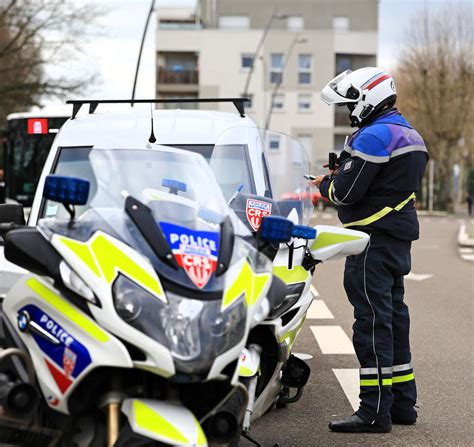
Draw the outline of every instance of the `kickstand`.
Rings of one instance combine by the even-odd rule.
[[[259,443],[251,437],[248,433],[242,432],[241,435],[246,439],[256,446],[258,447],[262,447],[260,443]]]

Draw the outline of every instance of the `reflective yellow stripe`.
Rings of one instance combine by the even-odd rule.
[[[115,244],[113,239],[101,234],[100,234],[83,243],[75,240],[63,237],[58,240],[70,250],[99,277],[103,276],[110,285],[116,277],[119,271],[123,273],[138,284],[156,294],[157,296],[164,297],[164,293],[160,283],[156,275],[151,274],[134,261]]]
[[[301,282],[305,282],[308,278],[310,274],[304,267],[300,266],[294,266],[293,269],[289,269],[285,266],[275,266],[273,269],[273,274],[278,277],[287,284],[291,284]]]
[[[334,190],[333,192],[334,186],[334,180],[332,180],[329,187],[328,194],[329,198],[331,202],[336,203],[334,197]]]
[[[386,207],[381,210],[373,215],[361,220],[356,221],[344,224],[344,227],[357,226],[365,226],[370,224],[384,217],[388,214],[393,211],[400,211],[411,199],[416,199],[416,194],[412,193],[409,197],[399,204],[393,208],[391,207]]]
[[[120,270],[132,279],[159,295],[163,295],[162,289],[158,281],[146,271],[131,259],[110,240],[103,235],[98,235],[90,245],[97,259],[101,269],[108,283],[112,283],[117,275],[117,271]]]
[[[189,445],[190,441],[173,425],[153,409],[148,406],[144,403],[138,400],[134,400],[133,403],[134,418],[137,425],[141,428],[150,432],[179,443],[179,445]]]
[[[101,274],[98,268],[95,260],[87,244],[82,243],[75,240],[64,237],[61,237],[59,240],[65,245],[83,261],[98,278]]]
[[[71,320],[71,322],[78,326],[85,332],[98,341],[102,343],[108,341],[109,339],[108,335],[97,325],[78,310],[52,291],[41,282],[34,278],[30,278],[27,282],[28,286],[50,305],[63,315]]]
[[[360,380],[360,386],[377,386],[380,384],[379,383],[378,379],[363,379],[365,380]],[[385,386],[391,386],[392,384],[392,379],[383,379],[382,381],[382,385]]]
[[[311,247],[311,250],[315,250],[340,243],[361,239],[361,237],[357,236],[343,234],[326,232],[323,232],[318,234],[316,239]]]
[[[414,374],[412,373],[410,374],[399,376],[394,376],[392,379],[393,383],[400,383],[409,381],[414,380]]]
[[[280,343],[288,339],[287,344],[291,349],[291,347],[296,339],[297,336],[304,323],[306,317],[303,317],[297,327],[289,331],[283,335],[279,338]]]
[[[245,261],[239,274],[232,285],[225,291],[223,299],[223,309],[225,309],[238,299],[241,295],[245,293],[245,299],[248,306],[252,306],[258,299],[270,279],[270,275],[265,273],[263,274],[255,274],[247,261]]]
[[[242,365],[239,369],[239,376],[244,377],[251,377],[255,375],[256,373],[249,368],[247,367]]]
[[[207,446],[207,439],[201,426],[198,420],[196,418],[196,423],[197,439],[197,443],[198,447],[202,447]]]

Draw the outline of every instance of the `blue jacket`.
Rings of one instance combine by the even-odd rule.
[[[339,217],[344,226],[349,228],[381,231],[402,240],[416,240],[419,236],[419,226],[415,206],[415,198],[429,158],[426,146],[418,133],[395,108],[382,113],[374,120],[353,134],[340,157],[340,168],[331,176],[325,176],[320,187],[321,194],[337,205]]]

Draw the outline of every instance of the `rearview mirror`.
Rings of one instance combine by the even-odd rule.
[[[257,234],[260,239],[267,242],[280,243],[288,242],[292,238],[292,234],[294,225],[293,222],[288,219],[278,216],[264,216]]]

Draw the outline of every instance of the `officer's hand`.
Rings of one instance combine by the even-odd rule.
[[[329,175],[333,175],[335,173],[337,174],[339,166],[339,164],[336,164],[336,169],[334,170],[329,169],[328,172],[329,170]],[[324,165],[323,163],[323,168],[328,168],[330,164],[326,163]]]
[[[316,188],[320,188],[321,183],[325,176],[323,175],[319,175],[313,180],[311,182],[312,185],[318,187]]]

